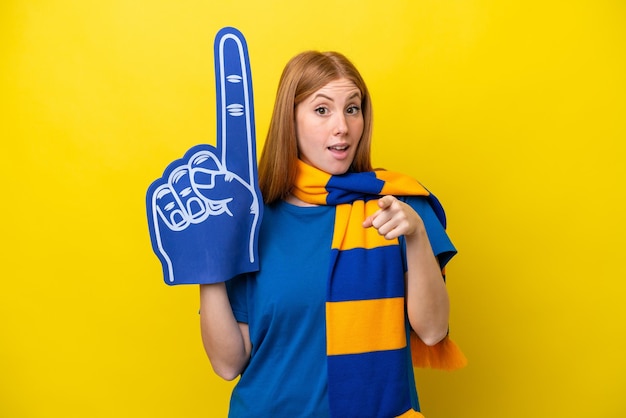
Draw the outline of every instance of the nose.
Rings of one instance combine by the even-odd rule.
[[[341,113],[340,112],[337,116],[335,127],[335,135],[338,136],[342,136],[348,133],[348,126],[345,115]]]

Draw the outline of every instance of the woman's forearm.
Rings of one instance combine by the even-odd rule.
[[[200,313],[201,331],[204,348],[215,372],[221,377],[227,380],[231,380],[235,378],[242,372],[248,361],[250,353],[250,342],[247,324],[238,323],[233,314],[224,283],[200,285]]]
[[[412,235],[406,236],[407,270],[407,308],[409,320],[412,328],[426,345],[433,345],[442,340],[447,334],[449,319],[449,300],[448,295],[439,264],[433,252],[425,229],[421,225]]]

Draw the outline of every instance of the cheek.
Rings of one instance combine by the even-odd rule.
[[[352,131],[354,134],[354,136],[360,139],[363,133],[364,127],[364,122],[362,118],[359,119],[354,121],[354,123],[352,127]]]
[[[306,120],[302,120],[297,123],[296,132],[298,143],[301,145],[307,145],[316,142],[319,138],[323,138],[322,130],[319,125],[310,122]]]
[[[301,121],[301,122],[297,124],[296,131],[296,138],[297,150],[299,158],[306,160],[310,157],[312,149],[314,148],[316,135],[315,130],[309,125],[305,121]]]

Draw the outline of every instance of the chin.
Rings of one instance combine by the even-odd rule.
[[[329,167],[329,170],[323,170],[332,175],[340,175],[344,174],[348,172],[351,166],[351,165],[340,166],[338,165],[334,165],[331,167]]]
[[[333,175],[339,175],[344,174],[350,170],[353,161],[348,162],[348,160],[331,160],[314,162],[307,159],[301,159],[306,163],[318,169],[323,171],[328,174]]]

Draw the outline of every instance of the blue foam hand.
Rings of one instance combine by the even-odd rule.
[[[257,242],[263,205],[258,183],[252,86],[248,52],[244,37],[237,29],[227,27],[220,30],[216,36],[214,45],[217,110],[217,136],[216,147],[204,144],[191,148],[182,159],[174,161],[165,170],[163,176],[152,183],[148,190],[146,199],[149,230],[153,249],[162,263],[164,279],[167,284],[198,284],[223,282],[239,274],[258,270],[258,257]]]

